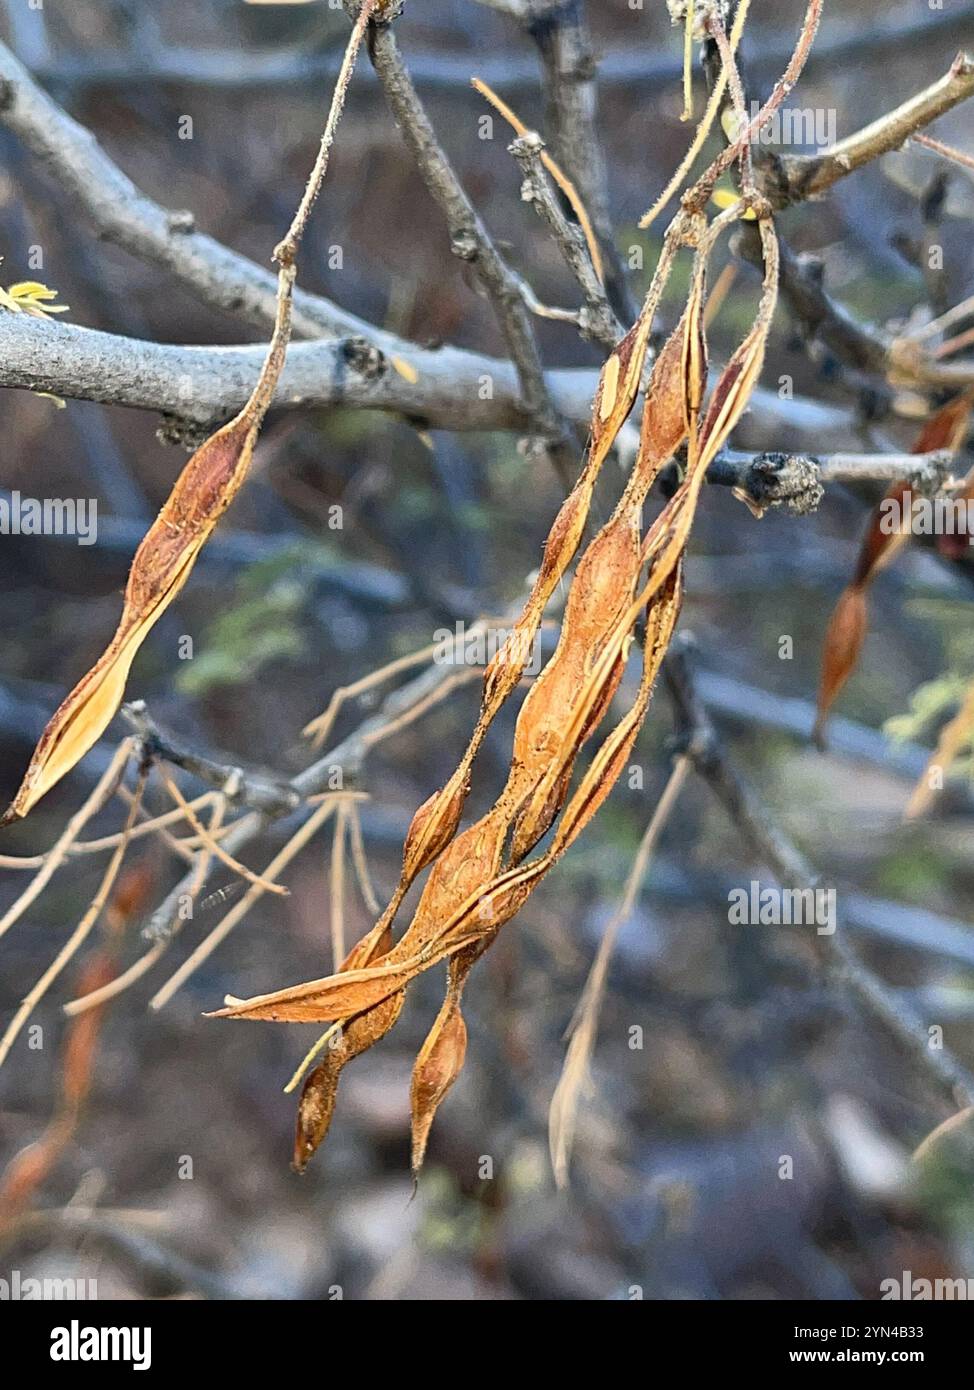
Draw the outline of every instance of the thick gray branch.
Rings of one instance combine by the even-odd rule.
[[[265,352],[260,345],[208,347],[159,344],[0,311],[0,386],[50,391],[63,396],[162,412],[204,426],[230,417],[244,403],[257,377]],[[519,383],[511,363],[450,347],[411,351],[410,362],[419,375],[413,383],[361,339],[292,343],[275,399],[278,406],[343,406],[392,412],[441,429],[527,431],[534,428],[520,401]],[[758,388],[752,396],[750,414],[738,429],[754,447],[779,442],[794,445],[811,433],[819,446],[839,447],[848,440],[849,416],[844,409],[802,398],[783,400],[772,390]],[[552,369],[545,377],[554,402],[565,417],[583,427],[589,422],[598,373],[593,368]]]
[[[244,404],[258,375],[266,350],[260,345],[217,347],[178,346],[131,339],[65,323],[48,322],[0,310],[0,386],[50,391],[63,396],[154,410],[205,426],[227,418]],[[414,383],[361,338],[293,343],[275,398],[280,406],[349,406],[395,412],[440,429],[529,431],[536,424],[520,403],[519,382],[510,363],[448,347],[431,350],[413,349],[409,363],[418,376]],[[572,421],[587,422],[597,375],[593,370],[565,370],[549,373],[550,388],[561,409]]]

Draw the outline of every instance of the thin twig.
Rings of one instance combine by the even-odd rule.
[[[69,1016],[84,1012],[103,1003],[128,989],[149,971],[167,948],[168,942],[160,941],[155,944],[129,967],[100,988],[68,1002],[64,1007],[64,1013]],[[212,852],[204,846],[195,863],[192,878],[186,889],[185,900],[188,904],[195,902],[205,880],[212,858]],[[226,798],[218,794],[210,794],[216,797],[208,831],[208,839],[212,841],[220,829],[226,808]]]
[[[600,285],[604,284],[604,270],[602,258],[591,222],[584,204],[574,186],[544,147],[539,137],[537,152],[542,164],[565,196],[574,211],[587,246],[593,269]],[[487,84],[475,77],[471,79],[472,86],[497,110],[514,130],[516,137],[523,138],[533,133],[524,124],[509,105],[502,100]]]
[[[249,883],[259,885],[266,891],[286,897],[290,890],[283,885],[266,880],[226,852],[216,840],[212,838],[183,795],[175,782],[163,769],[159,767],[159,774],[168,793],[182,811],[207,851],[222,862]]]
[[[303,736],[311,738],[313,747],[318,747],[326,740],[342,707],[347,701],[367,692],[394,676],[429,661],[437,649],[437,644],[432,643],[425,647],[389,662],[356,681],[344,686],[336,687],[325,710],[306,724],[302,731]]]
[[[374,887],[369,870],[358,803],[351,800],[348,804],[349,818],[350,844],[353,863],[359,888],[367,909],[372,916],[378,916],[381,909],[377,894]]]
[[[157,1010],[165,1006],[177,991],[207,959],[239,922],[243,919],[265,890],[258,882],[250,887],[245,895],[199,944],[150,1001],[150,1008]],[[321,803],[269,863],[262,876],[264,880],[273,879],[300,851],[334,812],[342,794],[336,792],[332,798]]]
[[[572,481],[578,458],[570,430],[550,396],[532,323],[518,284],[462,186],[438,140],[400,54],[390,25],[380,25],[370,33],[370,55],[390,108],[426,186],[446,219],[453,253],[472,266],[490,300],[519,377],[525,408],[546,440],[563,483]]]
[[[510,149],[521,169],[523,178],[521,190],[522,201],[531,203],[550,230],[562,256],[582,290],[585,301],[585,317],[579,324],[583,334],[611,350],[623,335],[625,330],[610,306],[603,286],[577,228],[570,223],[559,205],[545,176],[543,141],[535,132],[527,132],[512,142]]]
[[[345,902],[345,851],[348,821],[347,803],[343,801],[338,805],[333,831],[329,881],[329,899],[330,909],[329,918],[333,971],[339,971],[346,954],[344,914]]]
[[[628,875],[621,902],[605,929],[568,1032],[570,1043],[559,1080],[549,1108],[549,1148],[556,1184],[560,1189],[567,1186],[579,1101],[588,1082],[590,1061],[596,1038],[609,965],[619,932],[630,918],[659,836],[671,813],[691,767],[689,758],[681,754],[677,759],[642,838]]]
[[[358,53],[365,32],[378,0],[360,0],[359,9],[343,56],[316,159],[299,204],[287,233],[274,249],[273,257],[281,267],[291,266],[295,258],[309,218],[320,191],[328,166],[330,154]]]
[[[926,148],[948,160],[974,172],[974,157],[924,133],[918,133],[911,136],[911,141]]]
[[[135,748],[135,739],[126,739],[119,746],[101,778],[84,803],[70,820],[61,836],[46,855],[40,871],[0,921],[0,938],[16,922],[39,895],[66,857],[85,824],[100,810],[112,795]]]
[[[6,1059],[14,1042],[35,1008],[52,984],[84,943],[98,920],[112,889],[128,847],[128,836],[123,833],[123,837],[108,863],[94,899],[67,941],[24,999],[0,1040],[0,1067]],[[134,823],[149,769],[148,764],[140,766],[134,799],[128,813],[125,831],[129,830]]]

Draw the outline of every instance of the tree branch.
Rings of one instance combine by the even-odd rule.
[[[0,386],[52,391],[62,396],[159,411],[204,426],[229,417],[245,402],[265,356],[263,346],[189,347],[137,340],[65,323],[48,322],[0,311]],[[360,337],[292,344],[274,401],[281,406],[348,406],[394,412],[431,427],[460,430],[531,430],[537,423],[521,404],[518,378],[510,363],[453,348],[409,349],[409,376],[395,369],[390,358]],[[547,380],[553,397],[566,416],[580,423],[588,422],[597,373],[589,369],[551,371]]]
[[[526,411],[548,444],[564,482],[573,478],[578,453],[566,424],[548,390],[533,326],[518,279],[507,266],[444,153],[408,73],[390,24],[376,24],[370,31],[369,53],[393,115],[427,188],[447,221],[452,252],[472,267],[488,295],[516,369]]]
[[[585,305],[579,325],[583,335],[592,339],[611,351],[624,334],[625,329],[613,311],[593,266],[590,254],[578,225],[569,222],[547,177],[541,158],[544,143],[537,133],[531,132],[514,140],[509,148],[520,166],[523,177],[521,192],[522,200],[532,204],[549,229],[565,261],[582,290]]]
[[[0,311],[0,387],[53,391],[61,396],[156,411],[203,428],[230,417],[248,398],[265,353],[261,346],[180,346],[137,340],[61,322],[49,322]],[[428,350],[412,347],[408,361],[418,375],[415,383],[400,374],[385,355],[360,338],[291,344],[274,405],[285,408],[344,407],[384,411],[428,427],[461,431],[498,430],[524,433],[535,427],[522,405],[516,372],[509,362],[450,347]],[[842,408],[798,396],[783,402],[773,390],[758,387],[752,395],[750,414],[738,431],[770,440],[813,437],[817,444],[838,447],[848,438],[849,414]],[[565,417],[583,427],[588,424],[599,373],[593,367],[549,370],[545,378],[553,400]]]
[[[919,454],[867,454],[839,453],[821,456],[767,451],[756,453],[725,450],[712,463],[707,474],[708,483],[731,487],[740,492],[758,509],[783,505],[796,514],[803,515],[815,510],[821,499],[824,485],[869,482],[910,481],[921,491],[938,490],[952,472],[953,456],[948,450]]]
[[[687,751],[695,767],[724,806],[752,853],[771,869],[781,886],[813,887],[821,881],[795,845],[772,818],[726,756],[694,690],[685,648],[677,643],[664,664],[668,691],[673,701]],[[815,937],[823,965],[830,976],[848,991],[870,1015],[878,1019],[924,1068],[944,1086],[958,1093],[966,1104],[974,1103],[974,1076],[945,1048],[931,1049],[926,1023],[864,964],[847,941],[841,920],[835,933],[827,938]]]
[[[902,146],[910,136],[974,94],[974,57],[961,51],[956,57],[949,71],[940,79],[896,108],[819,155],[784,155],[776,162],[778,178],[774,189],[765,189],[775,206],[782,207],[807,199],[819,197],[840,180],[869,162]]]

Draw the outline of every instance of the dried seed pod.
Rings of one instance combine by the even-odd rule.
[[[715,237],[740,214],[734,209],[705,229],[697,218],[683,217],[664,250],[666,274],[677,243],[691,233],[698,250],[686,310],[655,364],[648,390],[636,463],[614,514],[582,555],[571,586],[558,648],[532,687],[518,716],[508,780],[488,814],[453,838],[469,779],[470,765],[492,717],[523,675],[524,648],[514,649],[510,666],[498,657],[487,671],[481,717],[454,777],[418,811],[407,840],[400,886],[378,924],[332,976],[236,1003],[216,1016],[287,1021],[345,1021],[352,1042],[318,1068],[306,1085],[297,1137],[302,1165],[328,1129],[341,1068],[392,1026],[410,980],[443,959],[449,962],[445,1001],[416,1061],[412,1090],[414,1172],[422,1161],[433,1116],[463,1065],[467,1039],[460,998],[472,966],[599,809],[627,763],[681,608],[684,552],[706,468],[740,417],[759,373],[777,288],[777,245],[770,222],[761,222],[766,274],[755,325],[725,367],[700,423],[706,356],[703,326],[706,264]],[[597,468],[635,398],[648,329],[646,314],[605,366],[593,410],[593,444],[587,467],[551,530],[542,569],[517,629],[521,635],[535,631],[548,596],[575,551],[591,496],[591,471]],[[632,643],[633,624],[645,608],[646,622],[642,676],[635,701],[602,742],[560,816],[549,850],[530,862],[525,856],[562,810],[578,751],[604,718]],[[690,436],[686,477],[645,536],[641,538],[641,508],[652,480],[686,435]],[[432,861],[432,869],[411,921],[396,944],[388,946],[391,918],[420,867]],[[643,588],[636,592],[642,565],[650,566]]]
[[[892,512],[901,512],[903,499],[912,491],[909,482],[899,482],[891,486],[871,514],[864,533],[852,580],[842,593],[831,616],[824,640],[816,719],[812,736],[821,746],[829,711],[857,665],[868,630],[868,588],[879,571],[893,560],[910,539],[910,528],[902,524],[897,528],[887,527],[885,519]],[[953,454],[959,449],[968,431],[974,399],[969,391],[951,400],[926,421],[912,447],[912,453],[921,454],[943,449]]]
[[[132,663],[148,633],[183,588],[206,541],[246,479],[258,434],[283,368],[290,331],[294,266],[281,268],[276,323],[265,361],[251,396],[236,417],[206,440],[185,465],[163,508],[138,547],[129,572],[120,622],[105,652],[68,695],[44,729],[19,788],[0,825],[22,817],[92,749],[118,710]]]

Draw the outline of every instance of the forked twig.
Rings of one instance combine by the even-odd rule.
[[[275,877],[311,839],[334,812],[342,797],[354,794],[337,792],[317,806],[297,831],[270,861],[259,882],[252,884],[245,895],[212,930],[150,1000],[150,1007],[157,1010],[165,1006],[177,991],[205,961],[247,914],[265,891],[263,883]]]
[[[158,771],[166,789],[196,833],[197,837],[209,853],[251,884],[258,884],[266,891],[286,897],[290,891],[283,885],[268,881],[257,874],[232,856],[212,837],[180,790],[175,781],[161,766]]]
[[[72,1016],[84,1012],[103,1003],[128,989],[148,972],[164,953],[169,944],[166,939],[155,943],[124,971],[99,988],[68,1002],[64,1007],[65,1015]],[[185,900],[190,903],[195,902],[206,879],[212,858],[212,852],[204,846],[196,858],[191,880],[185,889]],[[226,797],[215,793],[216,798],[208,831],[208,840],[212,842],[221,827],[226,808]]]

